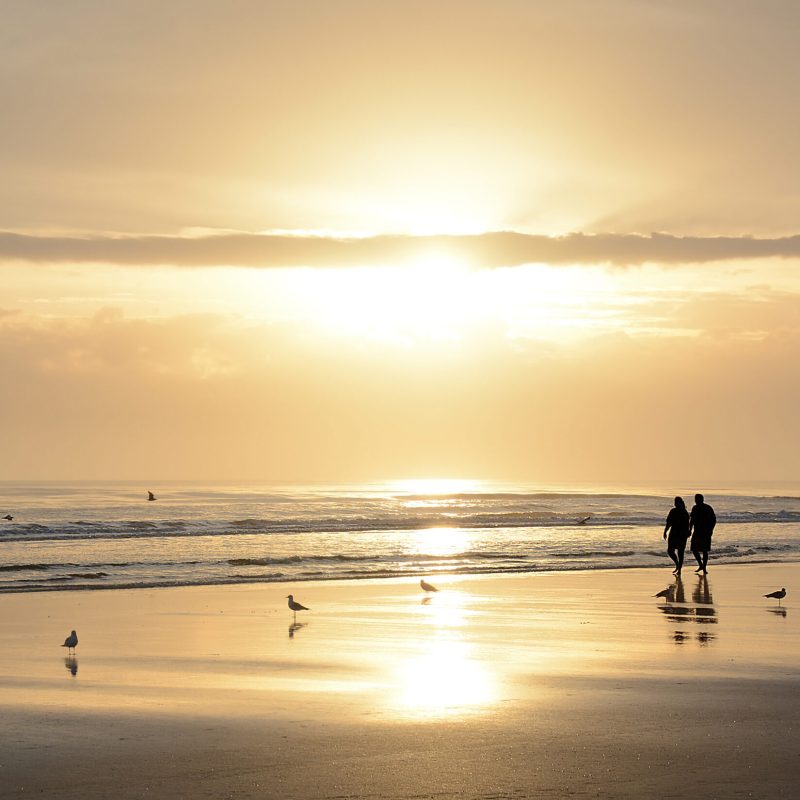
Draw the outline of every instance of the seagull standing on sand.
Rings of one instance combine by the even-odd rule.
[[[779,607],[781,605],[781,601],[786,595],[786,588],[781,588],[781,589],[771,593],[764,595],[765,598],[771,598],[778,599],[779,603]]]
[[[62,646],[63,647],[67,647],[69,652],[74,650],[78,643],[78,639],[76,631],[72,629],[71,635],[66,638]]]
[[[294,600],[293,595],[287,595],[288,602],[288,606],[293,612],[296,620],[296,611],[310,610],[310,609],[302,605]]]
[[[670,586],[660,591],[653,597],[662,598],[669,598],[672,594],[674,590],[674,586]]]
[[[13,520],[13,516],[9,514],[7,514],[2,518],[9,521],[11,521]]]
[[[153,491],[148,491],[148,501],[153,501],[157,500],[156,496],[151,492]]]
[[[423,579],[421,578],[420,583],[421,588],[426,592],[438,592],[437,588]]]

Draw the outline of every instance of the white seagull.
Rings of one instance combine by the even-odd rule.
[[[778,599],[780,607],[781,601],[786,595],[786,588],[781,588],[781,589],[771,593],[764,595],[765,598],[773,598]]]
[[[310,610],[310,609],[302,605],[294,600],[293,595],[287,595],[288,603],[288,607],[293,611],[296,619],[296,611]]]
[[[68,648],[68,652],[74,650],[78,643],[78,639],[77,634],[75,630],[72,630],[70,636],[66,638],[62,646]]]
[[[421,588],[426,592],[438,592],[437,588],[423,579],[421,578],[420,583]]]

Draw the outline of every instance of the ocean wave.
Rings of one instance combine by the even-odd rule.
[[[230,577],[234,580],[251,581],[255,580],[264,581],[270,580],[273,581],[277,581],[285,577],[285,573],[277,572],[275,573],[268,573],[256,575],[250,574],[251,575],[233,573]]]
[[[636,551],[626,550],[617,551],[615,550],[587,550],[583,551],[554,552],[550,555],[555,558],[576,558],[581,559],[599,557],[630,557],[636,555]],[[654,555],[662,556],[661,552]]]
[[[271,558],[267,557],[259,558],[238,558],[228,559],[226,562],[232,566],[267,566],[279,564],[294,564],[301,563],[307,559],[300,555],[281,558]]]
[[[452,512],[331,516],[313,517],[302,516],[276,519],[252,517],[231,520],[141,520],[78,522],[64,523],[60,526],[35,524],[0,529],[3,542],[34,540],[43,541],[142,538],[162,538],[206,536],[331,534],[429,530],[433,536],[440,529],[449,531],[455,528],[472,530],[577,528],[586,529],[663,527],[664,515],[641,511],[608,509],[589,511],[571,509],[558,511],[509,511],[456,513]],[[779,525],[800,523],[800,511],[783,509],[774,511],[734,511],[719,515],[718,529],[743,524]]]
[[[77,573],[70,573],[69,577],[75,579],[75,578],[92,579],[100,579],[108,577],[108,573],[104,572],[81,572]]]
[[[48,570],[51,565],[40,563],[31,563],[29,564],[20,564],[0,565],[0,572],[26,571],[35,570]]]

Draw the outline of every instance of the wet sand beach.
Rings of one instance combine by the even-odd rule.
[[[712,566],[707,580],[688,572],[677,586],[666,568],[550,573],[508,576],[429,577],[441,590],[428,596],[410,579],[0,595],[0,797],[119,798],[159,797],[404,798],[638,797],[794,797],[800,773],[800,670],[800,624],[794,610],[792,586],[800,586],[799,564]],[[80,640],[74,660],[60,644],[74,627]],[[292,616],[284,597],[290,593],[312,610]],[[782,606],[761,596],[784,586],[790,591]],[[653,595],[672,586],[665,599]]]

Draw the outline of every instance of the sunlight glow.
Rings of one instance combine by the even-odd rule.
[[[441,245],[403,266],[383,266],[243,270],[226,274],[225,280],[204,286],[200,275],[196,294],[213,293],[216,305],[234,308],[249,319],[301,323],[309,334],[314,331],[323,338],[339,337],[409,349],[432,345],[453,347],[500,338],[510,343],[521,338],[567,342],[622,328],[633,333],[639,324],[653,325],[652,319],[641,319],[639,308],[652,298],[652,291],[637,294],[628,283],[632,278],[600,267],[534,264],[512,268],[484,269],[470,267]]]
[[[404,267],[382,267],[333,270],[308,270],[301,286],[296,273],[287,278],[298,288],[290,305],[315,324],[335,334],[410,347],[420,343],[458,343],[466,337],[486,330],[513,338],[572,339],[618,326],[628,310],[620,305],[616,277],[599,268],[535,265],[510,269],[471,269],[444,251],[436,251]]]
[[[471,297],[467,269],[443,252],[436,252],[405,267],[381,267],[323,271],[315,271],[298,300],[318,324],[339,334],[411,345],[416,340],[451,340],[459,338],[460,332],[480,311],[476,297]]]
[[[474,657],[472,646],[460,638],[460,631],[471,612],[466,609],[471,596],[457,591],[453,591],[427,598],[419,607],[421,628],[418,643],[421,651],[396,664],[396,695],[391,704],[400,716],[410,716],[421,720],[470,715],[483,712],[498,699],[499,691],[492,669]],[[425,638],[424,633],[433,634],[430,638]]]
[[[471,531],[458,528],[430,528],[422,530],[410,531],[406,543],[412,553],[417,555],[450,556],[465,552],[469,547],[473,537]]]
[[[394,481],[389,484],[390,491],[412,495],[446,495],[481,491],[485,484],[479,480],[452,478],[418,478],[416,479],[406,479]]]
[[[470,648],[465,642],[443,640],[431,645],[431,650],[400,664],[398,705],[400,712],[422,719],[461,716],[479,713],[496,700],[496,688],[493,683],[490,672],[484,665],[470,657]]]

